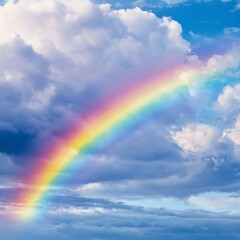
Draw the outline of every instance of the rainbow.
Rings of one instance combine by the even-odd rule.
[[[81,156],[96,145],[102,142],[105,136],[110,136],[111,142],[122,132],[127,131],[128,127],[139,121],[141,117],[147,115],[155,110],[158,103],[166,104],[168,100],[169,95],[177,96],[186,86],[186,82],[194,80],[190,77],[195,70],[185,66],[175,67],[159,74],[153,74],[140,81],[135,81],[135,83],[122,91],[97,110],[93,111],[82,121],[78,122],[62,135],[62,140],[53,146],[41,156],[42,161],[38,163],[31,169],[31,173],[27,178],[27,182],[32,186],[21,192],[18,201],[21,210],[18,214],[23,218],[32,218],[39,204],[44,198],[48,190],[55,180],[59,177],[59,173],[65,169],[74,161],[81,161]],[[182,81],[183,77],[185,82]]]

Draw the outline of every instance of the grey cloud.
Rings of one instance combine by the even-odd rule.
[[[147,240],[158,239],[160,236],[164,238],[182,240],[188,238],[196,240],[206,238],[211,240],[220,239],[226,239],[237,240],[239,236],[239,220],[238,216],[232,216],[225,214],[215,214],[208,212],[193,211],[181,212],[170,212],[160,209],[150,210],[132,207],[133,208],[102,212],[92,212],[81,214],[74,213],[69,207],[69,212],[66,210],[63,215],[54,213],[50,216],[46,216],[45,220],[35,222],[28,224],[21,224],[6,222],[1,224],[1,236],[8,240],[23,239],[29,237],[32,239],[42,239],[43,237],[50,240],[55,239],[74,240],[80,237],[87,240],[104,239],[124,239],[126,238]]]

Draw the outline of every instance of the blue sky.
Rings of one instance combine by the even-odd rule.
[[[151,11],[159,17],[166,16],[170,16],[177,21],[180,22],[183,28],[183,36],[188,37],[189,32],[201,35],[205,35],[211,36],[222,33],[223,29],[227,27],[239,27],[240,25],[239,21],[238,21],[240,14],[237,8],[237,1],[222,1],[218,0],[208,1],[149,1],[130,1],[120,1],[121,4],[116,3],[116,1],[105,1],[99,0],[95,2],[101,3],[106,2],[112,3],[113,7],[118,9],[122,7],[140,7],[147,11]]]
[[[240,177],[240,55],[240,2],[236,0],[208,1],[171,0],[105,1],[20,0],[16,1],[0,1],[0,207],[0,227],[1,237],[8,240],[25,239],[69,240],[132,239],[152,240],[159,239],[205,239],[209,240],[222,239],[234,240],[240,238],[240,191],[239,187]],[[141,74],[150,74],[153,70],[168,69],[176,65],[184,65],[189,71],[181,72],[179,79],[183,85],[183,91],[178,95],[172,92],[168,98],[176,100],[157,105],[154,113],[132,127],[121,137],[101,149],[97,148],[78,158],[61,172],[62,178],[49,187],[46,197],[39,204],[36,216],[27,222],[9,218],[22,209],[15,200],[18,194],[31,186],[25,180],[31,166],[39,164],[38,153],[46,151],[52,141],[62,141],[61,134],[70,129],[74,122],[83,120],[88,113],[100,106],[121,87],[137,82]]]

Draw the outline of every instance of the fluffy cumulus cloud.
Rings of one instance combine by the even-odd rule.
[[[211,126],[204,124],[198,124],[194,125],[184,126],[181,130],[177,131],[172,131],[171,134],[173,140],[183,151],[187,153],[202,154],[207,154],[211,153],[214,149],[216,145],[219,135],[218,129],[213,126]]]
[[[83,101],[86,95],[96,96],[96,89],[106,91],[123,80],[126,75],[155,64],[164,64],[175,61],[182,61],[189,50],[189,43],[181,37],[181,25],[175,21],[168,18],[159,19],[151,13],[142,11],[138,8],[129,10],[112,10],[108,4],[96,5],[87,0],[81,1],[30,1],[25,0],[15,3],[10,1],[0,8],[1,50],[0,70],[1,74],[1,111],[5,112],[5,116],[1,121],[1,125],[12,129],[19,122],[18,118],[24,115],[24,122],[27,127],[37,125],[42,130],[55,119],[70,115],[77,109],[82,109],[87,103]],[[53,119],[46,121],[49,116],[49,110]],[[15,109],[10,112],[6,109]],[[52,110],[51,104],[55,104]]]
[[[222,92],[218,97],[216,104],[216,108],[224,113],[229,115],[232,114],[236,114],[240,112],[239,106],[240,98],[240,85],[238,84],[237,84],[233,86],[229,86],[229,85],[224,88]]]

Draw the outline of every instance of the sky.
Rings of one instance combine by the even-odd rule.
[[[8,0],[0,2],[0,226],[1,238],[5,240],[40,239],[79,240],[119,240],[126,239],[147,240],[166,239],[180,240],[184,239],[231,240],[240,239],[240,87],[240,0],[126,0],[120,1],[104,0]],[[129,113],[112,128],[108,122],[126,110],[153,95],[155,88],[161,91],[166,85],[168,90],[153,101],[146,100],[143,107]],[[104,119],[101,123],[107,129],[83,150],[74,143],[82,140],[84,135],[91,136],[97,134],[101,115]],[[104,111],[109,107],[114,110],[105,118]],[[81,134],[81,128],[86,129],[87,134]],[[33,201],[36,192],[40,196]],[[60,165],[65,159],[68,164]],[[156,78],[158,85],[152,85]],[[31,216],[25,209],[31,209]]]

